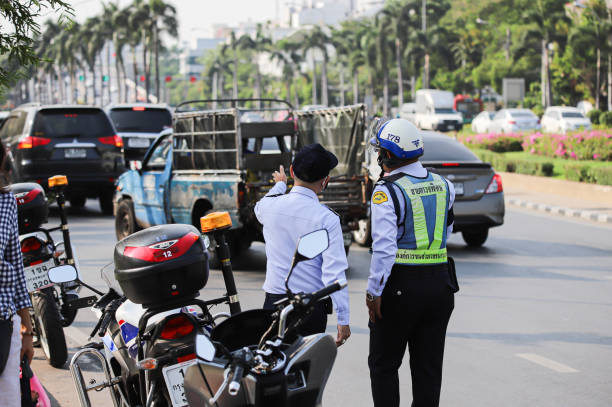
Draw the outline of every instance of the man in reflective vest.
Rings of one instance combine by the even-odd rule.
[[[370,343],[369,364],[374,407],[399,407],[399,381],[398,372],[408,345],[412,378],[413,407],[439,406],[444,345],[447,325],[454,306],[454,293],[458,289],[454,272],[449,269],[446,247],[447,235],[452,232],[454,191],[452,183],[424,168],[418,160],[424,150],[422,134],[408,120],[394,119],[384,123],[370,143],[378,154],[378,163],[386,175],[377,182],[371,199],[372,243],[372,258],[365,302],[369,310]]]

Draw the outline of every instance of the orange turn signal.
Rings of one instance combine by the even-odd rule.
[[[201,230],[204,233],[208,233],[216,230],[228,228],[232,227],[232,222],[230,216],[228,212],[212,212],[203,217],[200,218]]]
[[[48,178],[48,184],[50,188],[52,188],[58,186],[63,186],[68,185],[68,181],[66,176],[64,175],[57,175],[52,177]]]

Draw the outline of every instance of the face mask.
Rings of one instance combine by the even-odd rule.
[[[384,171],[383,164],[383,160],[382,153],[379,153],[378,157],[377,158],[377,162],[382,171]]]

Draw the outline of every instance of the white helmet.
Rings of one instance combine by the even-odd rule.
[[[370,140],[370,144],[375,147],[384,149],[389,151],[396,157],[402,159],[409,159],[421,156],[423,153],[423,141],[422,136],[418,129],[408,120],[399,118],[386,121],[380,127],[376,136]]]

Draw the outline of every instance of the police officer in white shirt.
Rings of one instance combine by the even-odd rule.
[[[447,256],[446,238],[452,232],[453,214],[452,207],[455,194],[453,184],[442,177],[427,170],[418,160],[426,147],[421,133],[406,119],[393,119],[383,124],[371,143],[378,152],[378,162],[385,174],[374,189],[371,202],[372,238],[372,258],[366,298],[370,322],[370,352],[368,360],[375,407],[396,407],[400,406],[398,369],[402,361],[407,346],[409,350],[413,397],[412,407],[438,407],[441,386],[443,354],[447,325],[454,307],[454,294],[458,289],[453,261]]]
[[[329,180],[329,173],[338,163],[336,156],[323,148],[320,144],[313,144],[305,147],[296,154],[290,170],[295,185],[287,195],[287,178],[282,165],[273,175],[275,185],[255,206],[256,217],[262,225],[267,259],[266,277],[263,288],[266,293],[264,309],[274,309],[275,302],[286,297],[285,280],[289,272],[298,239],[302,236],[319,229],[327,229],[329,237],[329,247],[320,255],[310,260],[301,262],[295,268],[288,284],[292,292],[313,292],[336,281],[346,282],[345,272],[348,267],[343,241],[342,230],[338,215],[319,202],[317,195],[325,189]],[[344,289],[331,295],[338,319],[336,345],[343,345],[350,335],[348,288]],[[300,334],[304,336],[312,334],[325,332],[328,312],[331,315],[332,305],[330,300],[319,302],[310,316],[301,327]]]

